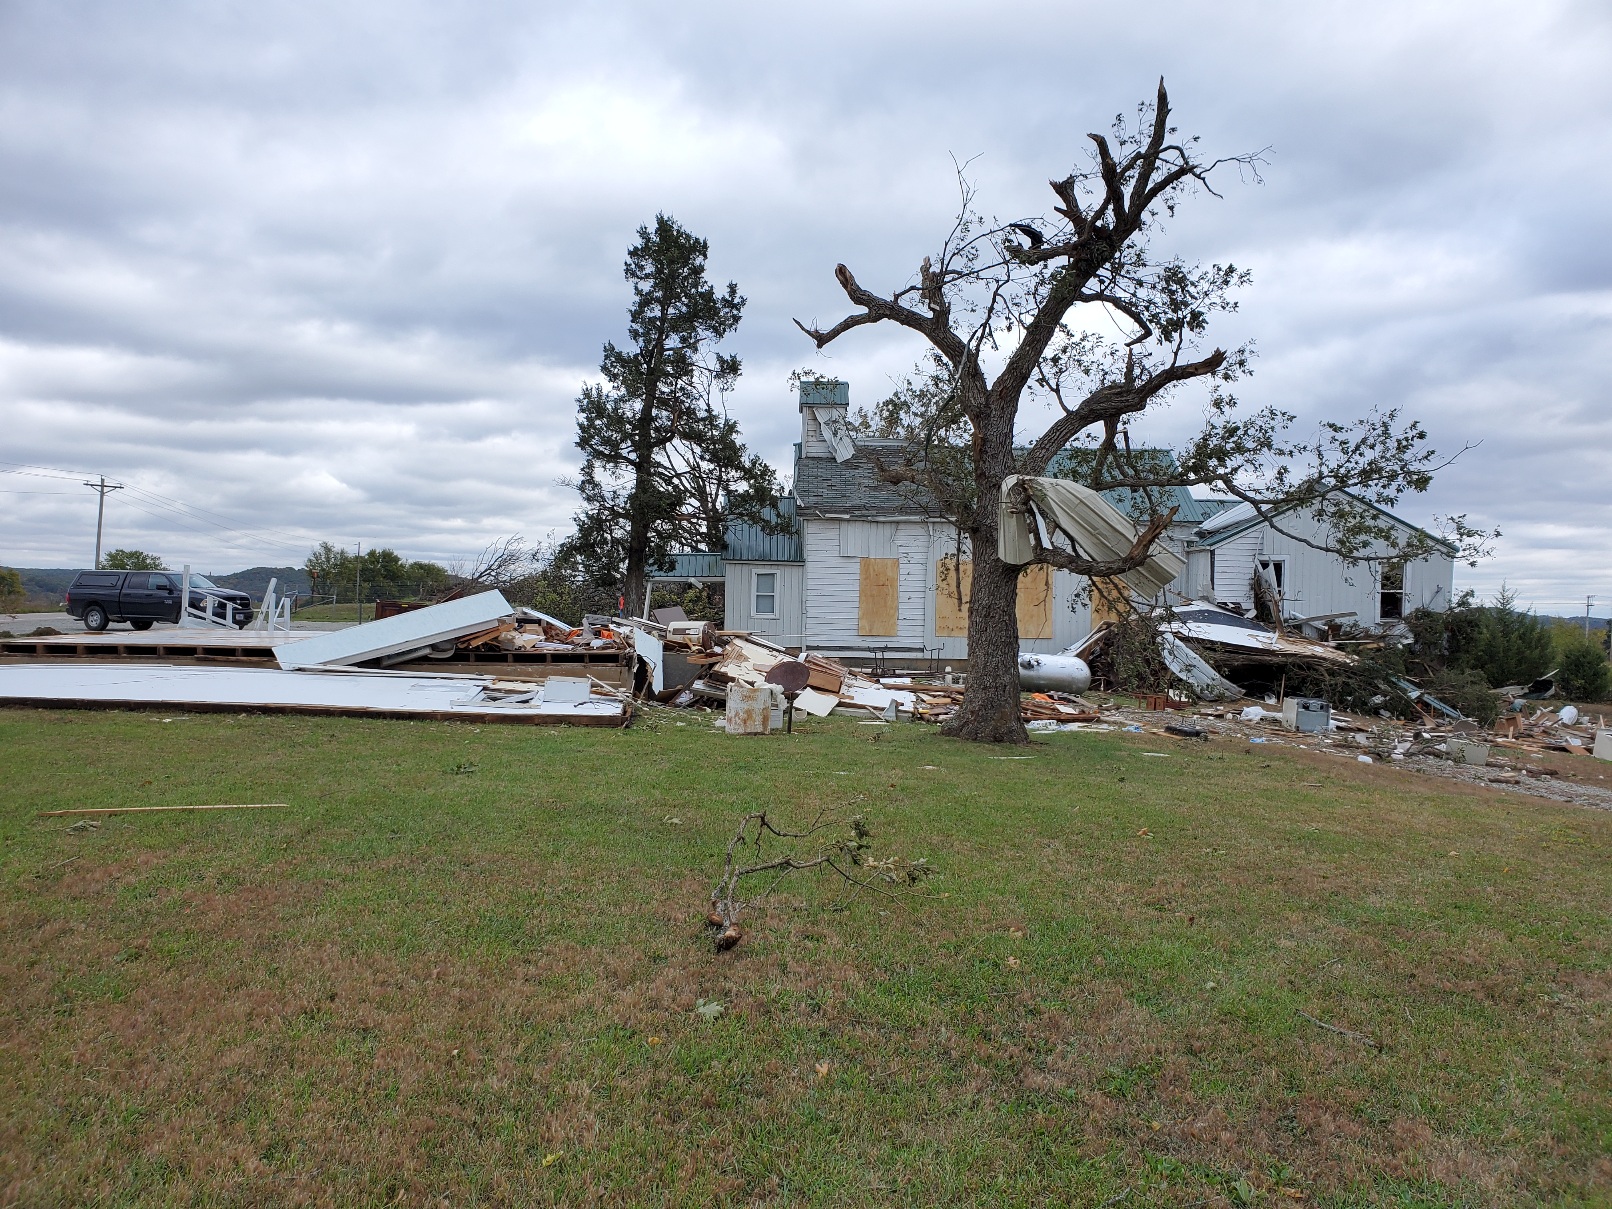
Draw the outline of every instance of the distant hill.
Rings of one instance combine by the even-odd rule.
[[[263,567],[259,566],[228,574],[205,573],[219,587],[246,592],[255,599],[261,599],[271,578],[277,581],[276,592],[281,595],[295,593],[310,593],[311,584],[306,572],[302,568],[288,567]]]
[[[1583,614],[1577,616],[1559,616],[1541,615],[1541,620],[1548,623],[1557,622],[1577,628],[1582,628],[1586,622]],[[1609,619],[1591,616],[1588,624],[1591,632],[1608,629]]]
[[[255,599],[261,599],[271,578],[278,580],[277,592],[284,594],[292,592],[307,593],[311,591],[309,578],[301,567],[263,567],[259,566],[231,573],[202,572],[219,587],[247,592]],[[17,568],[22,579],[26,595],[31,602],[59,602],[79,572],[80,568]]]

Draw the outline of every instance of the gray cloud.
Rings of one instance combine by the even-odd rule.
[[[622,257],[637,225],[663,209],[712,240],[712,273],[738,280],[751,305],[734,345],[748,366],[732,404],[753,444],[785,470],[797,422],[784,377],[805,363],[848,377],[857,400],[873,401],[921,350],[899,333],[862,330],[818,357],[789,322],[843,313],[831,266],[843,259],[872,287],[902,283],[941,234],[955,204],[951,157],[971,158],[985,211],[1012,218],[1048,209],[1046,182],[1080,157],[1084,138],[1168,77],[1182,126],[1219,152],[1273,148],[1262,186],[1227,177],[1222,199],[1198,198],[1166,227],[1163,250],[1251,267],[1256,280],[1221,338],[1257,340],[1261,358],[1242,395],[1316,419],[1396,405],[1422,418],[1443,450],[1475,444],[1406,515],[1463,512],[1506,531],[1496,559],[1461,578],[1487,594],[1505,577],[1545,609],[1612,592],[1609,288],[1609,22],[1598,6],[1569,4],[1025,5],[988,17],[962,4],[823,5],[783,15],[742,5],[618,6],[599,14],[505,5],[162,6],[35,2],[0,9],[0,459],[105,474],[158,494],[109,502],[109,538],[215,567],[294,559],[315,540],[392,544],[412,556],[460,558],[502,532],[543,533],[569,524],[573,396],[623,322]],[[72,566],[88,559],[95,498],[75,482],[0,473],[1,561]],[[1163,440],[1190,430],[1199,400],[1184,394],[1152,429]],[[186,501],[232,529],[163,511],[158,496]]]

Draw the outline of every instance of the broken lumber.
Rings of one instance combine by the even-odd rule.
[[[176,811],[201,811],[287,807],[287,803],[260,803],[256,804],[223,804],[88,808],[79,808],[37,812],[36,817],[53,817],[87,815],[112,815],[116,814]]]

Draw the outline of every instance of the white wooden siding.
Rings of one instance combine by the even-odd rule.
[[[856,520],[840,520],[839,525],[839,553],[841,557],[853,558],[892,558],[899,557],[896,538],[897,525],[887,522]]]
[[[823,436],[819,422],[813,412],[813,408],[809,406],[801,410],[802,422],[802,457],[833,458],[833,452]],[[839,409],[843,417],[848,409]]]
[[[804,519],[803,542],[806,569],[803,614],[807,649],[828,650],[886,644],[939,649],[940,660],[967,658],[967,638],[935,635],[936,563],[957,553],[957,534],[945,522],[911,521],[852,521]],[[894,557],[899,559],[898,598],[898,634],[880,640],[857,635],[857,616],[860,569],[862,557]],[[1076,610],[1071,608],[1072,597],[1084,586],[1084,579],[1067,572],[1054,572],[1053,637],[1023,642],[1025,650],[1056,652],[1089,633],[1089,609],[1083,604]],[[965,537],[962,555],[970,556]]]
[[[801,564],[789,563],[728,561],[725,565],[725,598],[724,621],[726,629],[752,632],[785,646],[798,647],[802,642],[805,629],[803,611],[805,569]],[[776,589],[777,617],[760,617],[753,614],[755,583],[754,578],[757,572],[777,574]]]
[[[1252,606],[1250,582],[1257,557],[1283,558],[1286,562],[1285,591],[1289,616],[1310,616],[1354,611],[1354,622],[1372,626],[1380,621],[1380,577],[1375,564],[1347,564],[1343,559],[1276,531],[1267,525],[1261,525],[1216,548],[1216,598]],[[1407,612],[1419,607],[1447,609],[1453,589],[1453,558],[1440,554],[1406,565],[1403,609]],[[1283,527],[1314,541],[1327,540],[1326,528],[1313,517],[1283,517]]]

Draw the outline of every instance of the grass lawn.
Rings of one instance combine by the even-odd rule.
[[[811,721],[794,738],[727,739],[697,715],[616,731],[298,718],[0,711],[0,1204],[431,1205],[1607,1205],[1612,1195],[1611,815],[1278,749],[1117,734],[1053,735],[1023,753],[962,746],[928,728]],[[714,955],[701,929],[706,897],[738,815],[764,806],[795,822],[822,810],[866,815],[879,853],[928,858],[941,872],[914,909],[809,873],[783,885],[734,953]],[[286,810],[119,816],[80,831],[35,812],[64,806],[285,801]],[[726,1006],[714,1022],[692,1011],[698,997]]]
[[[353,602],[342,604],[324,604],[307,606],[296,610],[293,615],[293,622],[345,622],[358,623],[361,609],[364,621],[374,621],[374,605],[371,601],[360,605]]]

